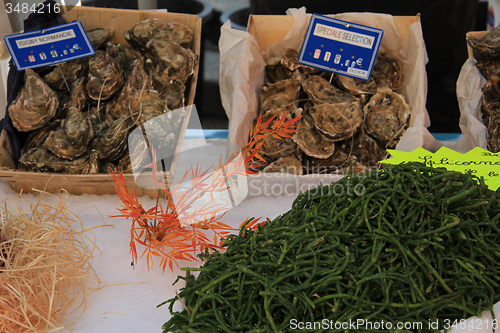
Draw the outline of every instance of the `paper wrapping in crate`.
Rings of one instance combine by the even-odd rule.
[[[472,50],[469,47],[469,57],[462,67],[457,83],[457,95],[460,111],[460,126],[463,136],[452,148],[460,152],[464,153],[478,146],[487,150],[487,129],[482,120],[481,105],[482,107],[482,89],[487,81],[482,75],[476,65],[476,60],[472,54]],[[466,35],[472,35],[477,38],[485,36],[488,32],[470,32]]]
[[[265,59],[275,56],[281,56],[287,48],[291,48],[300,52],[310,19],[303,6],[299,9],[289,9],[286,16],[250,16],[247,32],[232,29],[228,21],[221,29],[221,37],[219,43],[221,56],[220,87],[222,103],[229,118],[229,140],[241,147],[247,143],[251,125],[257,116],[260,92],[264,83],[265,67]],[[409,127],[397,145],[398,150],[411,151],[419,147],[436,150],[440,145],[427,130],[430,120],[425,106],[427,93],[427,79],[425,67],[427,56],[419,16],[411,17],[395,17],[385,14],[363,13],[346,13],[331,16],[338,19],[382,29],[384,33],[379,52],[400,60],[403,66],[403,85],[402,92],[411,108]]]

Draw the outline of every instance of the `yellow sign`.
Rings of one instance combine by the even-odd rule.
[[[500,153],[492,153],[482,148],[477,147],[464,154],[455,151],[446,147],[442,147],[435,154],[423,148],[418,148],[411,152],[407,152],[394,150],[386,150],[394,157],[389,159],[381,161],[380,163],[393,164],[398,164],[406,162],[421,162],[428,166],[437,167],[443,167],[449,170],[466,173],[471,171],[473,175],[484,178],[485,182],[491,190],[497,190],[500,186]]]

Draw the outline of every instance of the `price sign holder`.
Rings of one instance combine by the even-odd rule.
[[[10,35],[4,37],[5,42],[10,54],[17,69],[21,71],[27,68],[35,68],[52,65],[56,65],[68,61],[96,54],[85,31],[80,21],[73,22],[41,30]]]
[[[313,14],[311,18],[310,22],[299,57],[299,63],[305,65],[340,74],[363,80],[368,80],[374,65],[383,35],[383,30],[340,20],[321,15]]]

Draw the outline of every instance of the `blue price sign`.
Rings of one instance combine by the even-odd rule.
[[[16,34],[5,36],[4,39],[13,60],[18,70],[23,70],[27,68],[34,68],[57,64],[83,57],[96,54],[80,21],[73,22],[57,26],[42,30]]]
[[[299,63],[313,67],[367,81],[371,74],[383,35],[383,30],[365,26],[328,17],[320,15],[313,14],[306,35],[299,58]]]

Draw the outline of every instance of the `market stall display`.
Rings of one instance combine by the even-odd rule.
[[[317,118],[313,121],[308,117],[303,117],[304,128],[315,127],[305,144],[303,138],[298,138],[286,146],[290,148],[283,152],[281,158],[298,148],[306,153],[302,163],[319,165],[334,169],[353,156],[370,160],[369,164],[380,157],[376,150],[384,150],[386,145],[393,147],[398,143],[396,149],[410,151],[418,147],[434,148],[439,146],[427,130],[429,120],[425,105],[426,94],[425,49],[418,17],[395,17],[388,15],[365,13],[349,13],[333,15],[337,19],[382,29],[384,33],[379,53],[378,67],[374,71],[373,78],[364,87],[354,80],[329,73],[322,73],[298,64],[291,54],[300,50],[310,17],[303,8],[290,10],[287,16],[252,15],[249,20],[248,32],[237,31],[228,25],[222,27],[220,44],[221,58],[220,86],[223,105],[230,120],[229,129],[229,140],[240,146],[245,144],[253,122],[260,112],[265,114],[270,107],[293,111],[302,106],[301,114]],[[401,106],[401,112],[397,111],[398,106],[377,111],[367,110],[360,112],[378,87],[391,87],[402,96],[397,98],[394,94],[381,93],[373,101],[386,100],[386,105],[394,101]],[[280,100],[268,96],[267,90],[274,90],[273,86],[285,82],[289,80],[300,82],[299,89],[306,93],[297,97],[298,91]],[[313,104],[322,104],[331,90],[331,95],[346,96],[333,107],[305,104],[304,99],[313,100]],[[381,118],[394,125],[388,133],[380,133],[376,124]],[[342,116],[336,110],[346,109],[352,104],[352,109],[342,127]],[[309,87],[322,89],[326,95],[317,97]],[[314,146],[330,147],[319,154]],[[335,148],[325,143],[329,141],[336,141]],[[338,154],[346,156],[338,163]],[[336,124],[327,129],[331,119]],[[316,116],[312,116],[310,110],[317,110]],[[325,155],[333,156],[330,162]],[[381,142],[375,144],[372,137]],[[354,107],[359,99],[358,108]],[[306,166],[305,170],[313,169]]]
[[[128,156],[128,132],[157,116],[193,104],[196,86],[200,49],[201,20],[196,15],[77,7],[66,13],[63,17],[68,21],[76,19],[82,22],[96,51],[94,56],[82,58],[64,63],[57,68],[27,69],[25,75],[25,84],[9,108],[12,123],[17,130],[30,133],[19,160],[21,171],[10,170],[13,164],[8,152],[10,147],[7,136],[1,136],[3,169],[0,173],[0,177],[8,182],[17,190],[30,191],[33,185],[43,188],[50,181],[47,191],[56,192],[62,187],[72,193],[81,193],[114,194],[113,181],[108,171],[120,167],[131,172],[131,163],[138,164],[142,156]],[[181,138],[189,120],[187,108],[184,116],[163,129],[167,134],[158,133],[177,153],[181,148],[182,140],[172,141],[170,137]],[[166,164],[166,177],[174,173],[177,160],[175,154]],[[141,194],[149,194],[148,190],[136,187]],[[130,174],[125,177],[130,184],[135,178]],[[66,175],[41,174],[37,172],[62,173]]]

